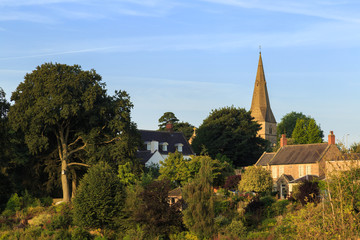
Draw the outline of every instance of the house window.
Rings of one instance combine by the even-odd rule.
[[[303,165],[299,165],[299,178],[304,176],[304,166]]]
[[[284,173],[284,166],[279,166],[279,176],[283,175]]]
[[[311,175],[311,165],[306,165],[306,175]]]
[[[277,178],[277,167],[276,166],[272,166],[272,176],[274,179]]]
[[[162,151],[169,151],[167,149],[168,143],[164,142],[160,144],[162,148]]]
[[[146,142],[144,143],[147,151],[148,149],[150,152],[151,148],[151,142]]]
[[[178,152],[182,152],[183,148],[183,144],[179,143],[174,145],[176,146],[174,147],[176,147]]]

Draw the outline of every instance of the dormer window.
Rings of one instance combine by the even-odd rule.
[[[178,152],[182,152],[183,150],[183,144],[179,143],[177,144],[175,144],[175,146]]]
[[[148,142],[144,142],[144,144],[146,148],[146,150],[150,151],[151,149],[151,142],[147,141]]]
[[[167,149],[168,143],[167,142],[163,142],[161,143],[160,143],[162,151],[169,151]]]

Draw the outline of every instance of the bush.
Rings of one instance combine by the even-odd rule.
[[[19,194],[15,193],[13,194],[12,194],[6,205],[5,211],[6,210],[10,212],[14,213],[22,208],[22,198],[17,195]]]
[[[99,163],[90,168],[88,173],[84,175],[84,176],[80,183],[74,202],[74,218],[75,222],[78,226],[92,228],[111,228],[115,227],[116,218],[121,216],[121,212],[124,204],[125,193],[124,188],[116,174],[108,164],[100,161]]]
[[[233,220],[230,225],[226,228],[226,236],[231,237],[231,239],[244,239],[247,233],[247,230],[244,224],[241,220]]]
[[[89,240],[93,239],[92,235],[89,232],[82,228],[78,227],[74,229],[73,230],[71,233],[71,240]]]
[[[304,182],[300,184],[297,190],[297,193],[295,193],[295,199],[299,200],[300,201],[302,205],[304,205],[310,202],[318,203],[320,201],[319,197],[320,193],[319,186],[317,181],[311,181],[305,180]]]
[[[225,189],[230,190],[237,190],[238,185],[241,179],[241,175],[231,175],[233,176],[228,176],[226,179],[224,186]]]

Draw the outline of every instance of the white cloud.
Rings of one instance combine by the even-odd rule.
[[[329,2],[319,1],[300,1],[278,0],[269,1],[265,0],[252,1],[246,0],[200,0],[200,1],[232,6],[243,8],[256,9],[293,14],[297,14],[322,18],[349,22],[360,23],[360,19],[358,16],[357,12],[351,12],[351,7],[347,9],[347,5],[342,1],[330,4]],[[338,8],[339,5],[346,6],[343,8]]]

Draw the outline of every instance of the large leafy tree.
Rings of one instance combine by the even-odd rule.
[[[249,111],[247,111],[243,108],[236,108],[232,106],[214,110],[210,114],[203,122],[201,126],[197,129],[197,134],[192,144],[194,151],[198,154],[206,152],[210,157],[215,158],[218,153],[227,156],[236,167],[245,166],[253,164],[265,150],[269,144],[269,142],[257,136],[257,132],[262,127],[256,122],[255,122]]]
[[[296,125],[292,134],[292,136],[294,143],[299,144],[321,143],[323,138],[323,132],[320,127],[313,118],[308,118],[310,119],[298,119],[296,123]]]
[[[59,162],[58,171],[61,175],[61,182],[64,202],[70,201],[70,191],[69,176],[74,166],[87,165],[84,163],[92,163],[106,156],[124,157],[124,155],[129,157],[135,153],[136,141],[129,141],[132,137],[132,133],[136,128],[130,119],[130,112],[132,105],[126,92],[122,91],[115,92],[114,96],[107,95],[104,83],[101,82],[101,77],[95,70],[85,71],[78,65],[71,66],[62,64],[45,63],[26,75],[24,80],[13,93],[11,99],[14,103],[9,113],[10,122],[15,129],[21,129],[24,133],[26,143],[31,153],[36,154],[44,152],[56,153],[57,158],[51,158],[53,162]]]

